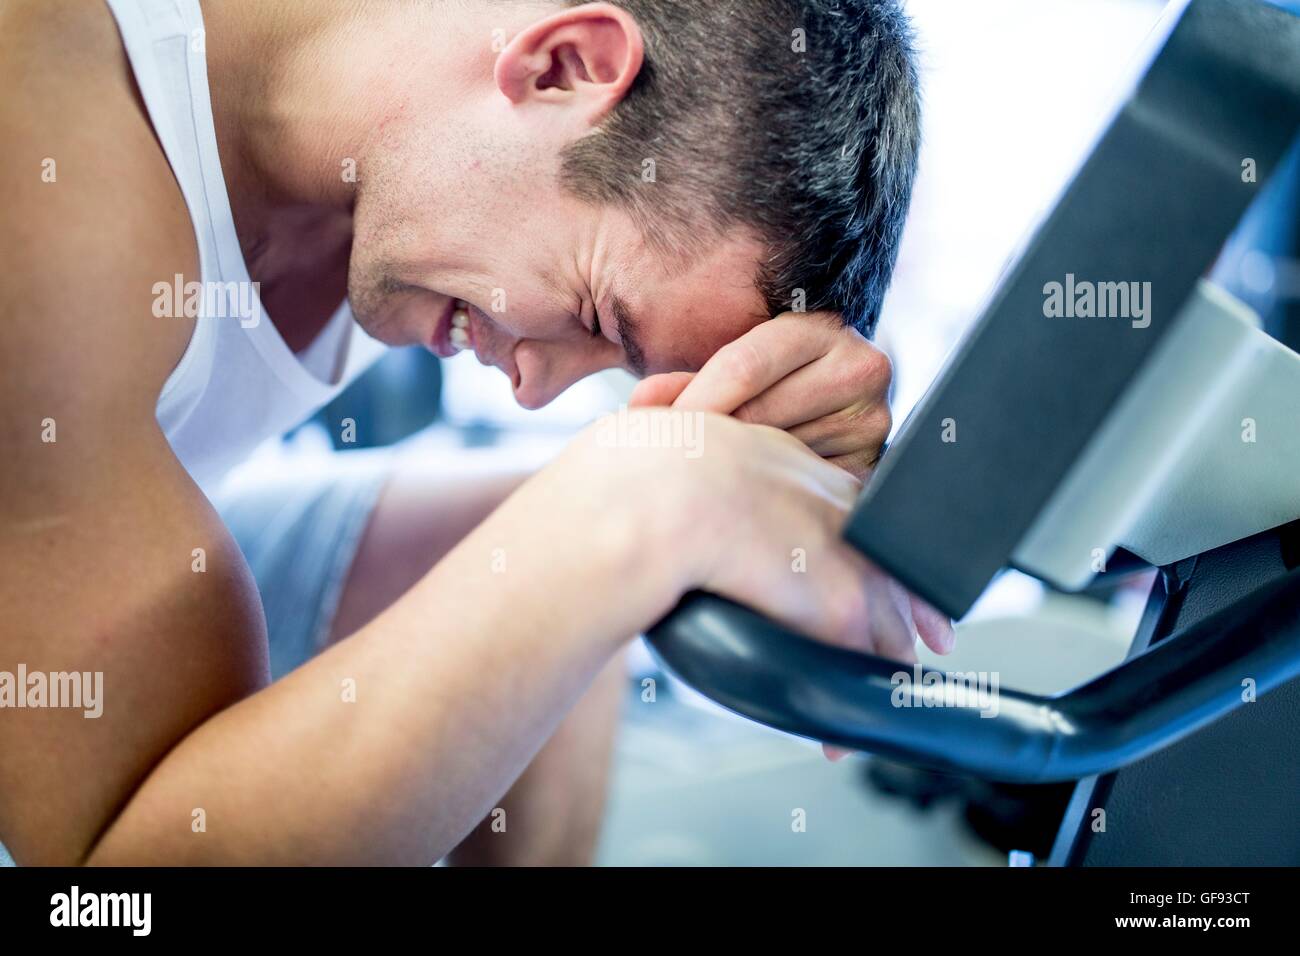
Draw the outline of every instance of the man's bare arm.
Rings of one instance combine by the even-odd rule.
[[[9,92],[0,104],[0,206],[0,256],[7,270],[0,291],[0,596],[0,670],[103,672],[108,701],[100,719],[61,709],[0,710],[0,836],[21,863],[77,861],[144,774],[189,728],[267,682],[265,639],[257,597],[237,550],[206,501],[175,461],[154,420],[154,401],[184,347],[193,322],[152,317],[150,287],[162,274],[197,270],[192,232],[177,186],[134,96],[127,67],[106,7],[94,18],[60,0],[46,5],[17,2],[0,11],[0,80]],[[196,548],[205,549],[209,573],[191,571]]]
[[[185,348],[193,322],[152,316],[152,284],[178,273],[198,277],[192,230],[179,192],[135,95],[115,30],[103,6],[57,0],[5,6],[0,78],[11,92],[0,106],[6,148],[0,180],[0,257],[8,271],[0,295],[0,618],[0,671],[103,673],[103,715],[91,720],[73,708],[0,709],[0,837],[19,862],[431,860],[461,837],[506,788],[628,625],[593,638],[600,614],[583,615],[586,594],[565,596],[575,610],[559,621],[550,604],[564,588],[555,586],[544,607],[529,607],[529,593],[555,574],[546,568],[529,584],[529,555],[515,547],[512,576],[492,579],[489,554],[469,546],[395,612],[280,685],[269,687],[265,630],[256,591],[239,552],[210,506],[175,459],[154,418],[156,395]],[[206,834],[192,828],[198,808],[206,814]],[[594,535],[588,558],[600,556]]]
[[[174,457],[155,420],[156,397],[190,337],[189,321],[152,317],[152,285],[197,270],[191,227],[180,196],[137,100],[115,32],[102,7],[75,0],[10,0],[0,19],[0,140],[6,143],[0,174],[0,259],[8,270],[0,295],[0,670],[103,672],[103,716],[88,720],[75,709],[0,709],[0,837],[20,863],[253,863],[430,862],[459,842],[508,787],[621,640],[660,617],[687,588],[711,589],[827,641],[892,645],[909,634],[883,579],[838,534],[858,483],[783,432],[701,412],[699,458],[587,432],[524,485],[385,614],[279,682],[268,686],[265,626],[247,568],[212,509]],[[790,574],[790,547],[805,548],[817,573]],[[657,409],[651,433],[682,432]],[[43,158],[57,160],[57,180],[42,179]]]
[[[0,711],[0,836],[21,863],[431,862],[459,841],[516,777],[618,642],[634,628],[632,602],[591,600],[632,578],[626,534],[606,551],[602,537],[614,524],[589,520],[581,544],[545,531],[526,501],[497,513],[386,615],[277,684],[267,686],[265,636],[255,593],[242,559],[208,505],[175,460],[153,420],[144,343],[102,330],[144,273],[118,256],[120,288],[102,282],[94,307],[102,316],[81,332],[44,312],[15,308],[5,293],[1,410],[6,447],[14,450],[0,490],[0,601],[6,620],[0,651],[5,670],[103,672],[103,716],[87,720],[79,710],[29,709]],[[60,315],[79,306],[48,288],[42,293]],[[490,572],[497,547],[505,547],[508,574]],[[41,442],[41,422],[56,422],[56,442]],[[57,375],[24,374],[23,366],[58,368]],[[134,366],[138,385],[112,370]],[[141,249],[112,239],[105,247]],[[193,570],[201,547],[204,571]]]

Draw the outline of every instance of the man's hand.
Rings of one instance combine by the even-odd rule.
[[[888,357],[856,331],[843,325],[834,313],[815,313],[785,313],[759,325],[715,353],[698,373],[680,372],[649,376],[640,383],[631,397],[630,406],[669,406],[680,410],[717,412],[751,423],[768,425],[787,431],[825,459],[864,479],[878,458],[891,426],[888,396],[892,373]]]
[[[887,399],[893,373],[888,357],[860,334],[842,324],[836,314],[824,313],[786,313],[759,325],[715,353],[698,373],[682,372],[650,376],[639,383],[630,400],[630,406],[670,406],[677,410],[714,412],[785,430],[823,458],[863,480],[875,465],[892,423]],[[954,636],[949,619],[909,592],[870,563],[865,563],[860,583],[871,607],[886,607],[911,635],[918,635],[930,650],[943,655],[953,648]],[[916,658],[910,641],[882,646],[876,628],[837,642],[911,663]],[[828,747],[826,753],[834,758],[844,753]]]

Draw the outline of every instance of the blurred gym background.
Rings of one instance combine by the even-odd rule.
[[[878,340],[896,362],[895,418],[901,424],[1038,216],[1048,207],[1122,94],[1164,5],[1154,0],[907,0],[917,31],[925,95],[925,137],[914,203]],[[815,746],[734,718],[661,673],[638,640],[629,653],[627,695],[599,861],[604,864],[873,865],[1006,865],[1011,848],[1045,856],[1068,788],[996,787],[922,773],[859,756],[831,765]],[[546,461],[582,424],[624,402],[634,382],[619,372],[582,381],[541,412],[526,412],[515,406],[506,377],[465,355],[443,362],[420,350],[394,351],[307,425],[259,453],[246,469],[301,470],[319,456],[396,444],[400,454],[468,473]],[[1150,579],[1133,579],[1080,596],[1053,595],[1028,578],[1009,572],[998,581],[959,629],[958,651],[946,659],[925,659],[947,670],[998,671],[1004,685],[1048,693],[1074,685],[1122,659]],[[1256,240],[1225,251],[1220,267],[1239,294],[1291,324],[1293,347],[1300,276],[1294,257],[1268,256],[1267,249],[1295,248],[1294,187],[1289,222],[1258,224]],[[355,443],[340,442],[344,418],[355,420]]]

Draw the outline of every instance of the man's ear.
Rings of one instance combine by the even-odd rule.
[[[493,75],[498,89],[514,104],[532,102],[579,106],[587,124],[594,126],[627,94],[643,63],[643,42],[639,26],[627,12],[609,3],[595,2],[569,8],[541,19],[514,36],[498,56]]]

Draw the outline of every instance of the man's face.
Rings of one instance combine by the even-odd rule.
[[[567,145],[592,132],[625,95],[642,65],[640,29],[626,12],[610,4],[485,6],[482,23],[454,23],[426,38],[411,68],[391,71],[373,92],[369,121],[374,137],[360,167],[354,207],[349,295],[356,318],[371,335],[391,345],[421,344],[443,355],[453,352],[451,331],[458,300],[467,305],[469,346],[481,361],[508,374],[520,405],[540,408],[577,380],[600,369],[621,366],[639,374],[698,369],[716,350],[768,317],[754,280],[763,254],[759,244],[743,234],[703,242],[703,254],[670,257],[647,246],[631,217],[617,208],[588,205],[559,184],[560,156]],[[510,38],[501,50],[485,41],[502,21]]]
[[[518,403],[527,408],[542,407],[575,381],[604,368],[622,367],[639,375],[699,368],[712,353],[768,316],[754,282],[760,246],[741,236],[710,243],[701,257],[671,259],[648,247],[628,214],[612,207],[595,208],[566,193],[551,174],[536,173],[527,162],[470,160],[436,174],[396,164],[381,175],[372,192],[361,190],[357,204],[349,290],[356,318],[369,334],[391,345],[421,344],[443,356],[454,354],[451,331],[458,300],[467,306],[469,345],[481,363],[498,367],[511,379]],[[421,195],[418,183],[442,182]]]

